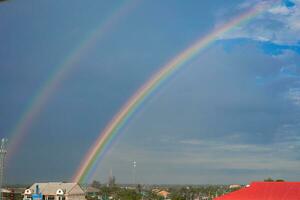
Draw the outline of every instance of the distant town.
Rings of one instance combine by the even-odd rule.
[[[102,183],[96,180],[89,184],[82,184],[74,182],[48,182],[36,183],[25,185],[6,185],[4,182],[4,164],[5,156],[7,152],[6,148],[7,140],[2,138],[0,148],[0,179],[1,187],[0,200],[239,200],[243,199],[248,200],[257,200],[268,199],[269,200],[300,199],[300,182],[288,182],[282,179],[278,179],[266,178],[265,180],[244,185],[236,184],[224,185],[158,185],[151,185],[135,183],[136,179],[134,177],[134,183],[130,184],[123,184],[117,183],[116,178],[110,171],[107,183]],[[133,168],[135,169],[137,161],[133,161]]]
[[[259,182],[254,182],[247,185],[231,184],[233,185],[151,185],[129,184],[117,184],[115,177],[110,177],[107,183],[101,183],[95,180],[90,184],[83,184],[63,182],[55,182],[35,183],[31,185],[8,185],[2,188],[2,200],[227,200],[250,199],[254,200],[263,199],[299,199],[300,189],[300,182],[289,182],[282,180],[275,180],[268,178]]]

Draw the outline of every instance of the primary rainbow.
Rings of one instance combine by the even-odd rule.
[[[160,68],[160,70],[156,73],[137,91],[134,94],[120,110],[100,134],[93,146],[90,149],[84,158],[81,162],[80,165],[73,178],[73,182],[82,182],[87,181],[88,176],[90,176],[93,169],[100,159],[103,158],[105,153],[108,149],[118,132],[124,125],[135,111],[144,101],[161,83],[193,57],[198,53],[203,50],[215,41],[221,36],[225,33],[229,31],[233,28],[247,21],[263,12],[269,4],[265,3],[260,4],[226,23],[212,31],[211,33],[206,36],[199,39],[192,45],[179,54],[169,62]],[[277,1],[274,0],[270,2],[276,3]]]
[[[28,132],[34,121],[41,112],[46,103],[49,98],[55,91],[66,76],[87,53],[90,48],[106,33],[112,29],[119,19],[129,12],[133,7],[137,5],[138,0],[125,0],[120,4],[118,5],[112,13],[108,16],[94,29],[87,34],[81,41],[54,71],[44,83],[40,89],[32,99],[26,110],[23,113],[11,132],[9,140],[8,152],[7,157],[7,163],[11,159],[12,155],[14,155],[23,139]]]

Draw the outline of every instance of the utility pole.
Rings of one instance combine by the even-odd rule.
[[[7,151],[6,147],[7,145],[8,140],[4,138],[2,138],[0,148],[0,190],[1,188],[0,195],[0,200],[3,200],[2,187],[3,189],[4,181],[4,166],[5,158]]]
[[[135,161],[133,161],[133,184],[136,185],[136,170],[137,162]]]

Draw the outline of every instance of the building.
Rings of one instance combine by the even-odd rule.
[[[2,188],[1,190],[2,200],[18,200],[22,199],[23,195],[23,193],[26,188]]]
[[[7,188],[6,191],[3,192],[3,200],[21,200],[23,198],[23,194],[26,188],[14,187],[16,188],[11,187],[9,188]]]
[[[164,190],[160,191],[156,194],[159,196],[161,196],[165,198],[166,199],[169,195],[170,193]]]
[[[6,200],[11,199],[11,191],[7,189],[3,188],[1,188],[1,196],[2,200]]]
[[[171,194],[167,191],[158,189],[153,189],[152,192],[159,196],[163,197],[165,199]]]
[[[226,194],[216,198],[213,200],[264,200],[262,199],[271,200],[300,200],[300,182],[254,182],[249,185],[236,191],[229,193]]]
[[[230,189],[237,189],[243,187],[241,185],[237,184],[232,184],[234,185],[230,185],[229,188]]]
[[[98,196],[100,193],[100,189],[90,186],[89,186],[85,188],[85,192],[86,196],[94,198]]]
[[[76,183],[70,183],[54,182],[51,182],[47,183],[37,183],[33,184],[30,188],[25,190],[24,193],[24,200],[34,200],[36,195],[41,195],[42,200],[85,200],[85,193],[80,186]]]

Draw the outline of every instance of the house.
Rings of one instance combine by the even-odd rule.
[[[11,190],[3,188],[1,188],[1,192],[2,194],[5,193],[9,193],[7,194],[11,193]]]
[[[3,197],[5,198],[2,199],[7,199],[11,200],[22,199],[23,195],[24,192],[26,188],[14,187],[16,188],[11,187],[9,188],[7,188],[6,191],[4,191],[2,190]]]
[[[156,194],[160,196],[161,196],[165,198],[167,198],[170,193],[164,190],[161,191]]]
[[[93,198],[98,196],[100,191],[99,189],[91,186],[89,186],[85,188],[85,192],[86,196],[91,197]]]
[[[30,188],[25,190],[24,192],[24,196],[23,200],[32,200],[36,199],[49,200],[85,200],[85,193],[80,186],[76,183],[70,183],[54,182],[50,182],[48,183],[37,183],[33,184]]]
[[[213,200],[261,200],[265,199],[272,200],[300,200],[300,182],[254,182],[245,187],[233,192],[229,193],[226,194],[216,198]]]
[[[4,199],[11,199],[11,190],[3,188],[1,188],[1,191],[0,191],[3,198]]]
[[[234,185],[230,185],[229,188],[230,189],[237,189],[243,187],[241,185],[237,184],[232,184]]]

